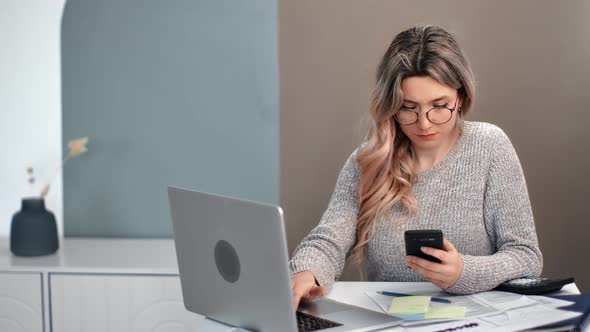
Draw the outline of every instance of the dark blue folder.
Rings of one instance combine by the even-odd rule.
[[[573,304],[561,307],[559,309],[578,312],[582,313],[582,315],[566,320],[541,326],[530,331],[572,331],[576,332],[583,331],[590,321],[590,292],[585,294],[569,295],[549,295],[548,297],[574,302]]]

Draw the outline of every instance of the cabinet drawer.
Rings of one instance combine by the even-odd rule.
[[[0,272],[0,331],[12,331],[43,332],[42,299],[42,281],[40,273],[22,273]]]
[[[204,319],[202,316],[187,311],[184,306],[180,286],[180,280],[178,276],[122,275],[110,274],[70,274],[53,273],[49,274],[52,320],[52,331],[66,332],[113,331],[152,331],[161,332],[198,331]]]

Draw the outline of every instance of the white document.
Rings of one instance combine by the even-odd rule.
[[[539,303],[540,303],[550,307],[555,308],[561,307],[573,304],[574,302],[543,296],[528,296]]]
[[[580,313],[551,308],[541,304],[518,308],[510,310],[497,314],[480,318],[479,321],[494,325],[495,327],[484,330],[485,331],[495,332],[506,331],[517,331],[536,327],[563,320],[569,319],[580,315]]]
[[[533,299],[524,295],[506,292],[498,291],[489,291],[470,295],[470,297],[481,303],[485,305],[501,311],[513,309],[515,308],[533,305],[540,303]]]
[[[457,331],[466,332],[505,332],[520,331],[571,318],[579,315],[579,313],[550,308],[540,304],[530,306],[518,308],[484,317],[473,319],[441,323],[429,326],[420,326],[404,327],[404,331],[411,332],[429,332],[443,330],[457,327]]]
[[[459,330],[466,332],[484,331],[489,332],[506,332],[527,329],[579,316],[579,313],[556,309],[557,307],[565,305],[570,302],[538,296],[526,296],[507,292],[491,291],[463,296],[453,295],[439,291],[414,290],[404,287],[404,289],[379,289],[383,290],[414,295],[427,295],[437,297],[444,297],[450,299],[453,306],[462,306],[466,307],[465,319],[452,321],[446,320],[426,320],[406,322],[402,324],[404,331],[415,332],[437,331],[467,325],[473,325]],[[381,308],[383,312],[387,313],[393,297],[380,294],[374,289],[366,289],[364,293]],[[450,305],[430,301],[430,306],[441,306]]]

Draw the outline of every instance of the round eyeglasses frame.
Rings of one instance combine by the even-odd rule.
[[[458,98],[457,98],[453,107],[454,108],[449,108],[445,106],[435,106],[428,110],[425,114],[426,114],[426,118],[432,123],[437,125],[441,125],[446,123],[450,121],[452,117],[452,113],[456,110],[456,107],[458,102]],[[449,117],[446,121],[442,122],[436,122],[431,120],[429,115],[431,111],[436,109],[440,109],[442,108],[446,109],[450,111],[449,116]],[[398,117],[399,109],[394,115],[394,117],[396,121],[402,125],[411,125],[417,123],[420,117],[421,113],[410,109],[405,108],[401,107],[400,110],[404,109],[404,111],[408,112],[412,112],[416,114],[416,120],[412,122],[405,123],[399,120]],[[461,108],[459,108],[460,112]]]

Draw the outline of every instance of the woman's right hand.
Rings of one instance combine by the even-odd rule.
[[[311,300],[325,295],[325,287],[319,286],[316,282],[315,277],[312,272],[308,271],[302,271],[292,275],[291,280],[292,290],[295,310],[297,310],[299,304],[302,299],[307,300]]]

